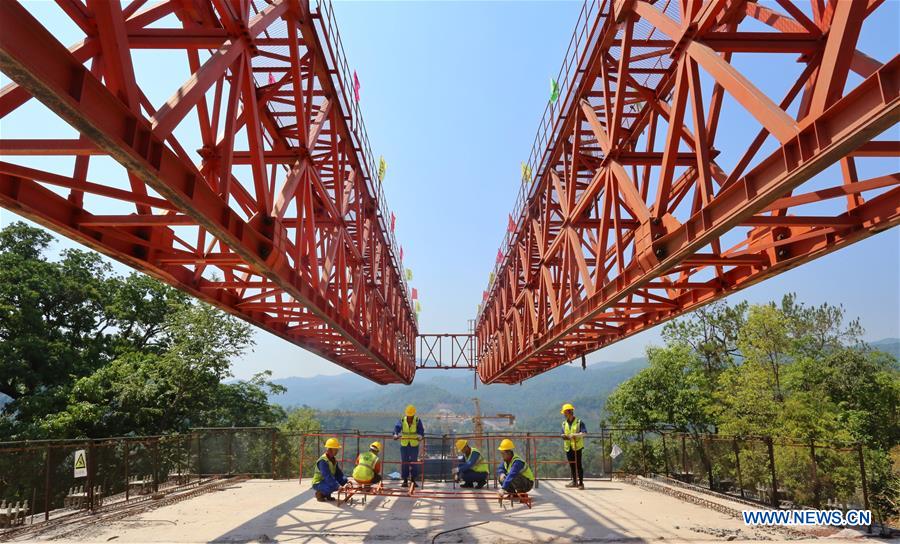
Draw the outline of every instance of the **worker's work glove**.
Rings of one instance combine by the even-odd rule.
[[[395,434],[393,436],[393,440],[397,440],[399,439],[399,435]]]
[[[456,475],[459,471],[458,467],[456,467],[452,469],[451,473],[455,475],[455,473]]]
[[[499,480],[501,483],[505,481],[506,476],[505,474],[501,474],[499,477]]]
[[[498,498],[502,498],[501,499],[506,495],[506,491],[503,489],[501,488],[497,490]]]

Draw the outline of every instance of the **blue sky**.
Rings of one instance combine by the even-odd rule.
[[[341,2],[334,6],[348,60],[361,79],[361,104],[374,153],[385,157],[389,168],[384,184],[390,206],[397,216],[397,235],[404,248],[406,266],[412,269],[423,308],[419,323],[421,332],[463,332],[476,310],[519,187],[519,163],[526,158],[549,93],[549,78],[557,73],[581,4],[574,2]],[[900,232],[895,228],[731,296],[731,300],[769,301],[795,291],[805,303],[842,303],[850,316],[860,316],[871,340],[900,334]],[[259,332],[256,351],[235,363],[235,374],[242,378],[268,368],[278,376],[333,374],[344,370],[277,338]],[[896,21],[900,15],[900,2],[892,1],[884,4],[879,28],[865,28],[859,49],[884,62],[897,52]],[[148,95],[166,98],[187,77],[186,68],[173,79],[155,76],[177,71],[179,60],[140,57],[139,70],[147,72]],[[621,360],[642,355],[647,344],[660,341],[657,328],[594,353],[588,360]],[[5,119],[0,129],[8,137],[28,137],[28,124],[54,121],[36,105],[16,119]],[[60,40],[67,44],[78,38],[46,2],[29,2],[28,6],[44,20],[58,23]],[[724,141],[739,150],[748,133],[737,118],[723,122]],[[787,79],[771,66],[745,67],[760,72],[775,95]],[[11,212],[0,210],[0,227],[17,219]]]

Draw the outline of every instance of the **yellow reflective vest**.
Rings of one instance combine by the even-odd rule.
[[[408,424],[408,419],[404,416],[401,420],[402,431],[400,440],[401,446],[419,446],[419,441],[417,432],[418,420],[417,416],[413,416],[411,424]]]
[[[570,435],[578,433],[581,427],[581,421],[576,416],[570,425],[567,420],[564,420],[562,424],[563,430],[563,434]],[[574,438],[575,451],[583,449],[584,445],[583,436],[579,436]],[[573,440],[565,440],[564,444],[564,448],[566,452],[570,451]]]
[[[375,475],[375,467],[378,461],[378,456],[374,453],[370,451],[360,453],[358,463],[354,469],[352,475],[355,480],[362,483],[371,482]]]

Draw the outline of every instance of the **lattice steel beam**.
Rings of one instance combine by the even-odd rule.
[[[80,133],[78,140],[47,131],[45,138],[0,141],[0,189],[0,204],[34,220],[379,383],[411,383],[415,370],[416,320],[407,293],[393,235],[387,230],[386,209],[358,108],[350,92],[347,67],[328,4],[317,3],[315,9],[295,0],[231,0],[164,1],[156,4],[66,0],[59,4],[86,37],[68,49],[17,1],[0,2],[0,68],[14,82],[0,91],[0,120],[15,112],[34,97]],[[153,105],[139,85],[130,50],[139,48],[183,51],[192,74],[163,104]],[[25,166],[19,158],[26,155],[74,157],[74,166],[68,175]],[[89,163],[94,156],[109,156],[122,166],[122,179],[95,179]],[[192,123],[199,132],[202,147],[193,154],[187,151],[175,131]]]
[[[900,156],[897,141],[871,141],[900,120],[900,59],[896,55],[884,65],[856,49],[864,19],[877,15],[878,2],[812,2],[812,19],[790,1],[778,2],[787,14],[743,0],[586,1],[560,79],[564,93],[545,112],[516,212],[516,231],[507,236],[505,254],[477,320],[480,377],[487,383],[521,381],[885,229],[900,223],[900,180],[895,161],[872,163],[888,171],[869,179],[858,179],[856,161]],[[730,62],[737,53],[764,64],[771,55],[793,54],[801,68],[783,97],[768,97],[759,82]],[[759,123],[759,132],[731,167],[719,163],[722,132],[733,129],[721,114],[725,103]],[[824,187],[806,182],[837,162],[842,172]],[[865,79],[844,91],[851,70]],[[775,150],[764,156],[760,151],[767,138],[776,141]],[[772,32],[758,32],[761,23],[772,27]]]

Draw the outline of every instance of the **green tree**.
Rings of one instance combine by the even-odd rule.
[[[55,262],[44,258],[53,238],[42,230],[17,222],[0,231],[0,392],[8,398],[0,413],[0,436],[13,438],[58,437],[96,437],[131,434],[155,434],[184,431],[193,426],[273,425],[285,417],[283,410],[268,403],[268,394],[284,391],[269,381],[269,373],[262,373],[249,380],[224,383],[231,375],[231,361],[252,348],[250,326],[205,304],[192,302],[187,296],[147,276],[135,273],[120,278],[96,253],[66,249]]]

